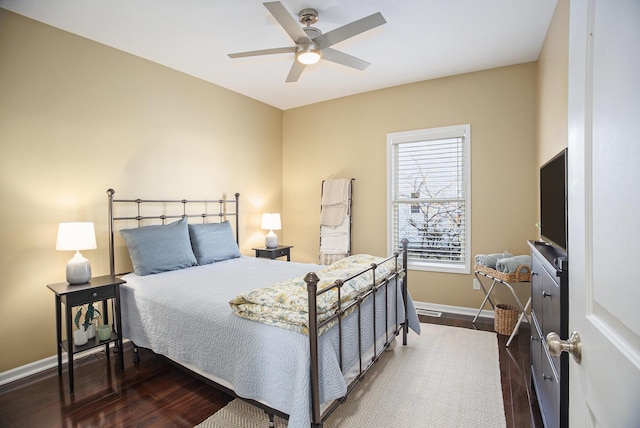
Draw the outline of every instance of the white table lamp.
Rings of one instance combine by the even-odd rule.
[[[68,262],[66,268],[66,278],[68,283],[73,285],[87,283],[91,278],[91,269],[89,260],[82,256],[79,250],[88,250],[97,248],[95,236],[94,224],[91,222],[72,222],[68,223],[59,223],[56,246],[56,250],[69,251],[75,251],[74,255]]]
[[[270,230],[266,236],[265,241],[265,246],[268,248],[276,248],[278,245],[278,240],[277,236],[274,232],[274,230],[281,230],[281,221],[279,213],[263,213],[262,220],[261,229]]]

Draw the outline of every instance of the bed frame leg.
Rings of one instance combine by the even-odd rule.
[[[138,351],[138,347],[134,344],[133,349],[134,354],[133,357],[133,362],[136,363],[140,362],[140,359]]]
[[[269,413],[265,410],[265,414],[266,412],[269,420],[269,428],[275,428],[275,418],[273,414]]]
[[[409,241],[407,239],[403,239],[401,243],[402,243],[402,253],[403,267],[405,275],[402,280],[402,289],[404,309],[403,341],[403,346],[407,346],[408,324],[408,301],[407,303],[408,295],[408,245]]]

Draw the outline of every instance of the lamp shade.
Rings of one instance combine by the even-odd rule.
[[[93,222],[70,222],[68,223],[59,223],[56,246],[56,250],[72,250],[70,251],[97,249],[94,226]]]
[[[264,213],[262,217],[261,229],[268,230],[281,230],[281,221],[279,213]]]

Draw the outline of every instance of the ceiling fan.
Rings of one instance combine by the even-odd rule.
[[[231,58],[239,58],[264,55],[286,53],[295,53],[295,58],[285,82],[296,82],[307,65],[318,63],[321,58],[330,61],[360,70],[366,69],[370,63],[331,48],[330,46],[386,23],[385,19],[379,12],[352,22],[324,34],[318,29],[312,26],[318,19],[318,13],[316,9],[306,8],[298,12],[299,22],[306,26],[301,28],[298,23],[279,1],[262,3],[269,11],[296,44],[294,46],[259,50],[227,54]]]

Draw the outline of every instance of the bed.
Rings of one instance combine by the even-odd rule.
[[[239,194],[228,200],[115,199],[113,189],[108,189],[110,273],[119,275],[115,265],[132,259],[134,271],[121,276],[127,282],[121,286],[122,328],[124,337],[132,341],[135,349],[142,347],[164,356],[229,393],[263,408],[272,420],[274,414],[288,419],[290,427],[320,427],[362,379],[384,351],[393,347],[397,336],[401,335],[405,346],[409,328],[420,334],[420,325],[407,289],[406,248],[386,258],[358,255],[341,261],[339,266],[284,262],[239,255]],[[134,240],[126,235],[160,228],[163,233],[182,222],[188,224],[189,233],[196,229],[216,230],[214,247],[210,239],[203,244],[191,234],[190,241],[196,259],[178,267],[162,261],[159,271],[140,270],[144,239]],[[260,319],[275,306],[279,315],[274,318]],[[282,289],[296,290],[282,299]],[[208,247],[209,253],[197,250],[198,245]],[[152,214],[144,212],[146,206],[154,206]],[[212,255],[214,260],[208,263],[202,257]],[[282,316],[283,309],[294,315]],[[151,241],[151,246],[154,251],[159,247]],[[199,211],[190,214],[189,206]],[[270,310],[262,309],[265,301]]]

